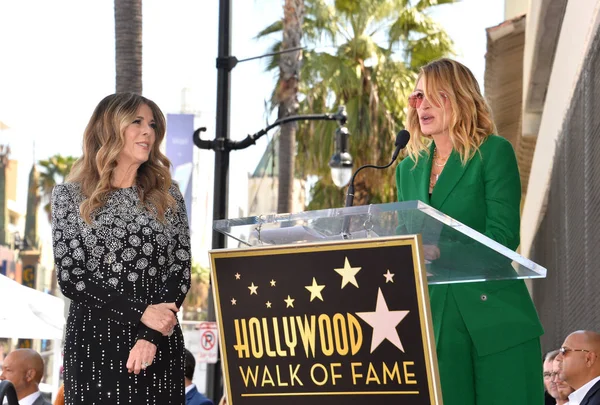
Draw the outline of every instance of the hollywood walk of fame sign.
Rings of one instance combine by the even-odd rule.
[[[442,403],[435,353],[435,348],[420,236],[399,237],[244,249],[216,250],[211,252],[213,285],[217,310],[228,403],[233,405],[306,404],[359,404],[372,400],[379,404],[398,404],[425,405]]]

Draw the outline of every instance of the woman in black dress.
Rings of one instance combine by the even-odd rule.
[[[184,404],[183,337],[175,314],[182,303],[190,286],[190,243],[188,221],[183,198],[177,186],[172,184],[169,171],[170,161],[158,150],[165,133],[165,118],[155,103],[139,95],[120,93],[106,97],[97,106],[85,130],[82,157],[76,162],[66,183],[55,187],[52,198],[52,221],[54,256],[59,284],[63,294],[72,300],[67,323],[64,364],[66,405],[85,404]]]

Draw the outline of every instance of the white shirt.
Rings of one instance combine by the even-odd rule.
[[[32,405],[37,399],[41,395],[40,391],[38,391],[34,393],[27,396],[23,398],[19,401],[19,405]]]
[[[191,383],[193,384],[188,385],[190,386],[185,387],[185,394],[187,395],[188,392],[195,387],[195,384]]]
[[[569,401],[568,405],[580,405],[582,401],[588,392],[596,382],[600,380],[600,376],[598,376],[581,387],[569,395]]]

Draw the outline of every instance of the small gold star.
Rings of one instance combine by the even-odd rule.
[[[394,282],[393,278],[395,274],[390,272],[389,268],[387,271],[388,272],[382,275],[386,278],[386,283],[390,282],[392,283]]]
[[[294,307],[293,302],[296,300],[294,299],[293,299],[288,295],[287,299],[284,300],[285,303],[286,301],[286,308],[292,307],[292,308]]]
[[[267,301],[266,303],[266,307],[269,308],[271,308],[272,304],[270,301]]]
[[[343,268],[339,268],[333,269],[342,276],[342,281],[341,288],[343,288],[349,283],[353,284],[354,286],[359,287],[357,282],[355,276],[361,269],[361,267],[351,267],[348,259],[346,256],[344,266]]]
[[[257,295],[257,290],[258,286],[255,286],[253,282],[252,282],[251,286],[248,287],[248,288],[250,291],[250,295],[255,294]]]
[[[276,283],[276,281],[272,279],[270,282],[270,285],[273,287],[275,287]]]
[[[318,298],[322,301],[323,301],[323,296],[322,298],[321,292],[325,287],[325,285],[318,285],[315,278],[313,276],[312,285],[308,286],[305,286],[306,289],[311,292],[310,302],[311,300],[311,303],[313,299]]]
[[[238,273],[235,274],[235,279],[238,280],[240,279],[241,275]]]
[[[232,298],[231,300],[231,304],[234,305],[236,305],[237,301],[235,298]]]

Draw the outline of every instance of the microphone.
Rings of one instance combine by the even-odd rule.
[[[387,165],[381,166],[373,165],[369,164],[359,167],[354,173],[349,184],[345,202],[345,207],[350,207],[353,205],[354,195],[354,183],[356,175],[363,169],[366,168],[385,169],[392,165],[399,155],[400,150],[406,147],[410,138],[410,133],[404,129],[398,132],[396,136],[395,145],[396,147],[392,155],[392,159]],[[350,216],[346,215],[344,218],[342,229],[342,234],[348,236],[350,221]]]
[[[395,149],[390,163],[388,166],[392,164],[396,159],[401,149],[405,148],[408,143],[410,138],[410,134],[407,130],[403,129],[404,130],[399,131],[396,137],[395,143],[396,149]]]
[[[396,147],[393,153],[391,161],[386,165],[382,166],[372,165],[364,165],[357,169],[354,173],[351,179],[346,196],[345,207],[350,207],[353,205],[354,193],[354,181],[356,176],[362,169],[366,168],[370,168],[383,169],[387,168],[393,164],[399,154],[400,150],[404,148],[407,144],[410,138],[410,133],[404,129],[399,131],[396,137],[395,144]]]

